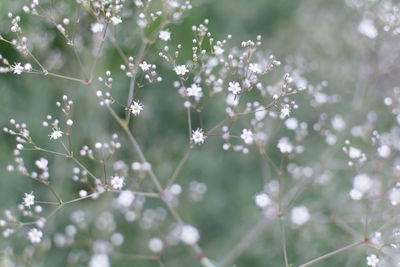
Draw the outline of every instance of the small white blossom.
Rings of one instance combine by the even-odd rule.
[[[305,206],[301,206],[297,207],[294,207],[291,212],[291,219],[292,223],[293,223],[300,226],[304,224],[309,221],[311,217],[308,210]]]
[[[188,96],[195,96],[193,97],[198,98],[202,96],[202,88],[199,86],[195,84],[192,84],[191,87],[187,88],[186,91]]]
[[[32,192],[29,194],[25,193],[25,195],[23,199],[23,202],[24,206],[28,207],[29,209],[33,204],[34,206],[35,201],[34,203],[35,195],[34,197],[33,192]]]
[[[240,94],[241,90],[242,90],[239,83],[237,82],[229,82],[229,85],[228,90],[234,94],[236,94],[234,95]]]
[[[200,235],[198,231],[194,226],[189,225],[185,225],[181,227],[180,238],[180,240],[184,243],[188,245],[192,245],[196,244],[200,237]]]
[[[91,24],[91,31],[94,33],[102,32],[104,28],[104,25],[100,23],[93,23],[95,24]]]
[[[372,187],[373,186],[373,182],[372,180],[367,174],[361,173],[362,174],[358,174],[354,177],[353,184],[353,188],[362,194],[364,194],[368,192]]]
[[[262,71],[258,64],[256,63],[250,63],[249,66],[249,70],[254,73],[260,74]]]
[[[24,71],[24,67],[20,64],[22,63],[14,63],[13,67],[12,65],[13,73],[19,75]]]
[[[373,21],[370,19],[363,19],[360,23],[358,27],[358,31],[363,35],[371,39],[373,39],[377,37],[378,33]]]
[[[114,16],[111,18],[111,20],[114,26],[118,25],[118,24],[122,23],[122,21],[121,17],[117,16],[118,17]]]
[[[40,158],[40,159],[35,161],[35,165],[40,169],[44,171],[47,171],[48,169],[48,160],[44,158]]]
[[[243,139],[245,143],[250,145],[251,143],[252,145],[254,138],[253,140],[253,135],[252,131],[247,129],[243,129],[242,132],[241,137],[240,135],[241,139]]]
[[[108,267],[112,266],[110,264],[108,255],[103,253],[97,253],[91,256],[89,263],[89,267]]]
[[[372,254],[366,257],[367,263],[367,265],[372,267],[376,267],[379,262],[379,258],[376,258],[378,257],[374,254]]]
[[[146,61],[142,61],[144,62],[140,64],[139,65],[142,70],[142,71],[146,71],[150,70],[152,65],[147,63]]]
[[[143,104],[139,102],[133,101],[133,102],[130,107],[129,109],[134,116],[135,114],[135,116],[140,114],[143,109]]]
[[[352,159],[360,158],[362,155],[362,154],[361,150],[351,146],[349,148],[349,157]]]
[[[32,228],[28,233],[28,238],[31,243],[40,243],[43,235],[43,233],[42,231],[37,229],[38,228]]]
[[[114,189],[119,190],[123,188],[124,184],[124,177],[122,176],[112,176],[111,179],[111,185],[113,188]]]
[[[281,109],[281,118],[284,118],[290,115],[290,107],[288,105],[284,105]]]
[[[271,203],[271,199],[269,197],[266,193],[258,193],[254,198],[255,203],[258,207],[263,208],[264,208],[270,204]]]
[[[291,153],[293,150],[293,146],[288,137],[281,137],[278,142],[277,147],[280,151],[280,152],[284,154],[287,153]]]
[[[160,39],[164,41],[169,41],[171,36],[171,32],[170,32],[167,30],[162,30],[164,31],[160,31],[159,36]]]
[[[158,253],[162,251],[164,246],[163,241],[159,238],[152,238],[149,242],[148,246],[151,251],[155,253]]]
[[[63,133],[60,129],[56,128],[54,128],[52,133],[49,135],[50,139],[55,140],[60,139],[58,138],[62,137]]]
[[[224,51],[224,50],[221,46],[217,45],[215,45],[214,48],[214,53],[217,55],[222,55]]]
[[[175,71],[177,75],[183,76],[184,75],[188,72],[190,71],[186,68],[186,66],[184,65],[179,65],[175,67],[174,70]]]
[[[198,129],[192,131],[192,138],[195,144],[203,144],[206,138],[202,129],[198,128]]]

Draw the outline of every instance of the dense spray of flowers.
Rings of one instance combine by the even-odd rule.
[[[76,0],[77,19],[68,18],[64,8],[33,0],[18,12],[42,19],[71,49],[73,57],[59,55],[59,59],[46,61],[36,54],[48,50],[23,31],[21,15],[9,13],[10,31],[0,37],[0,41],[16,50],[24,60],[10,61],[2,54],[0,72],[21,79],[30,74],[41,75],[44,80],[49,77],[88,88],[98,107],[114,121],[112,125],[106,124],[95,129],[111,128],[113,132],[96,133],[96,139],[77,146],[84,115],[79,108],[88,104],[65,94],[55,104],[59,114],[42,114],[43,135],[49,144],[44,143],[36,131],[30,131],[27,123],[11,119],[3,131],[15,138],[14,161],[7,166],[7,171],[34,181],[37,185],[26,192],[20,192],[17,207],[5,210],[0,222],[3,237],[11,239],[18,235],[25,236],[26,247],[21,258],[15,257],[12,247],[5,251],[14,265],[51,252],[51,247],[68,250],[75,247],[86,246],[83,252],[69,251],[68,260],[70,265],[111,266],[115,260],[124,258],[154,261],[163,266],[164,255],[179,245],[194,252],[192,260],[206,267],[231,266],[271,222],[278,221],[280,232],[279,244],[286,267],[291,265],[291,255],[287,249],[287,233],[325,229],[324,223],[328,221],[354,236],[357,241],[312,260],[302,258],[307,266],[355,247],[366,247],[366,266],[394,266],[399,263],[400,233],[397,214],[400,201],[400,127],[400,87],[394,87],[391,92],[381,96],[379,108],[367,110],[362,121],[351,119],[363,101],[358,90],[349,115],[336,107],[346,101],[331,92],[327,81],[309,82],[307,76],[316,67],[301,56],[289,56],[280,62],[271,52],[264,49],[261,36],[235,44],[231,34],[222,37],[209,31],[209,19],[191,27],[192,43],[175,43],[175,27],[193,8],[189,1],[167,0],[160,6],[148,0],[134,0],[133,5],[123,0]],[[187,165],[192,151],[200,152],[216,148],[221,157],[214,161],[219,162],[228,152],[240,157],[255,155],[266,170],[264,182],[257,191],[247,192],[247,201],[260,219],[233,247],[222,259],[211,259],[203,245],[209,241],[201,223],[187,220],[180,215],[181,210],[207,198],[208,185],[193,178]],[[158,152],[148,151],[145,146],[153,140],[146,135],[143,122],[150,128],[159,123],[148,120],[157,105],[144,97],[143,91],[160,82],[164,90],[182,99],[169,105],[178,106],[185,124],[179,131],[185,139],[187,151],[169,176],[170,166],[157,157],[152,161],[145,157]],[[347,0],[346,4],[364,12],[355,30],[368,42],[382,37],[382,54],[387,48],[383,34],[398,35],[400,31],[399,6],[391,1],[361,1]],[[133,22],[138,32],[139,48],[132,50],[119,43],[118,31],[129,30]],[[132,228],[121,227],[121,221],[147,235],[141,252],[133,253],[129,249]],[[100,72],[99,67],[107,49],[113,49],[118,58],[119,76],[107,64]],[[66,205],[75,207],[62,227],[50,224]],[[76,61],[80,76],[64,73],[63,65],[70,60]],[[65,199],[60,183],[73,184],[75,199]],[[91,63],[83,62],[82,49],[86,43],[93,45]],[[302,199],[307,190],[312,190],[322,200],[312,204]],[[393,64],[368,75],[391,75]],[[80,201],[94,203],[94,215],[78,205]],[[68,173],[61,173],[60,158],[72,166]],[[338,211],[324,200],[333,198],[344,208]],[[31,150],[39,154],[33,162],[25,163]],[[299,116],[299,109],[311,111],[310,119]],[[168,84],[163,77],[174,76],[174,81]],[[383,116],[389,129],[379,122]],[[329,186],[339,191],[330,195]],[[210,104],[217,106],[207,115]],[[49,191],[48,195],[38,193],[43,189]],[[312,162],[303,159],[307,157],[313,158]],[[175,157],[172,151],[167,157]],[[171,138],[164,142],[173,143]]]

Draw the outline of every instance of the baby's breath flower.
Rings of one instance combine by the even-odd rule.
[[[296,225],[300,226],[304,224],[309,221],[311,217],[308,210],[305,206],[300,206],[298,207],[294,207],[291,212],[291,219],[292,223],[296,224]]]
[[[129,108],[132,114],[135,115],[135,116],[140,114],[143,109],[143,104],[138,101],[133,101],[133,102],[130,107],[131,108]]]
[[[291,153],[293,150],[293,146],[288,137],[281,137],[278,142],[277,147],[280,151],[280,152],[284,154],[287,153]]]
[[[249,66],[249,70],[254,73],[260,74],[262,71],[258,64],[256,63],[250,63]]]
[[[53,132],[49,135],[50,139],[55,140],[56,140],[62,137],[63,133],[60,129],[56,128],[53,128]]]
[[[12,65],[13,72],[14,74],[19,75],[24,71],[24,67],[20,64],[22,63],[14,63],[13,67]]]
[[[121,17],[117,16],[113,16],[111,19],[112,22],[114,26],[118,25],[118,24],[122,23],[122,21]]]
[[[150,250],[155,253],[158,253],[162,251],[164,246],[162,240],[159,238],[152,238],[149,242],[149,244],[148,245]]]
[[[146,61],[143,61],[143,63],[139,64],[139,67],[143,70],[141,71],[146,71],[150,70],[150,69],[152,65],[147,63]]]
[[[167,30],[162,30],[164,31],[160,31],[159,36],[160,39],[164,41],[169,41],[171,36],[171,32],[170,32]]]
[[[243,129],[242,132],[241,137],[240,135],[241,139],[243,139],[245,143],[250,145],[251,143],[252,145],[254,138],[253,140],[253,135],[252,131],[247,129]]]
[[[200,128],[197,129],[192,131],[192,140],[193,140],[195,144],[203,144],[206,138],[206,136],[204,134],[203,130]]]
[[[23,202],[24,206],[30,208],[33,204],[34,206],[35,201],[34,203],[35,195],[34,197],[33,192],[32,192],[29,194],[25,193],[25,197],[23,198]]]
[[[237,82],[229,82],[229,85],[228,90],[234,94],[235,95],[240,94],[241,90],[242,90],[239,83]]]
[[[186,74],[186,73],[190,71],[186,68],[186,66],[184,65],[179,65],[175,67],[174,70],[175,71],[177,75],[182,76]]]
[[[200,237],[200,235],[198,231],[194,226],[189,225],[185,225],[181,227],[180,238],[180,240],[184,243],[188,245],[192,245],[196,244]]]
[[[284,105],[281,109],[281,118],[284,118],[290,115],[290,107],[288,105]]]
[[[267,207],[271,202],[271,200],[267,194],[265,193],[258,193],[254,198],[255,203],[258,207],[263,208]]]
[[[222,49],[222,47],[218,45],[215,45],[214,48],[214,53],[217,55],[222,55],[224,51],[224,49]]]
[[[122,188],[124,185],[124,177],[122,176],[114,176],[112,177],[111,178],[111,185],[113,188],[114,189],[118,190],[122,189]]]
[[[28,238],[31,243],[40,243],[43,235],[43,232],[40,230],[36,228],[32,228],[28,233]]]
[[[192,84],[191,87],[187,88],[186,91],[188,96],[194,96],[196,98],[201,97],[202,93],[202,88],[199,86],[195,84]]]
[[[367,265],[372,267],[376,267],[379,262],[379,258],[376,258],[378,257],[374,254],[372,254],[366,257],[367,263]]]
[[[91,24],[91,31],[94,33],[102,32],[104,28],[104,25],[100,23],[93,23],[95,24]]]
[[[40,169],[44,171],[47,171],[48,169],[48,160],[44,158],[40,158],[40,159],[35,161],[35,165]]]

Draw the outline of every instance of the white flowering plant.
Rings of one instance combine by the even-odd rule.
[[[397,74],[398,39],[400,20],[399,5],[391,1],[364,1],[348,0],[344,3],[322,4],[315,0],[294,3],[290,1],[257,1],[253,3],[229,2],[239,15],[233,19],[224,2],[204,3],[179,0],[82,0],[70,1],[32,0],[25,3],[0,3],[2,22],[0,26],[0,68],[2,92],[2,163],[0,231],[1,266],[41,265],[46,266],[202,266],[210,267],[239,266],[397,266],[400,262],[400,232],[398,210],[400,199],[400,80]],[[231,25],[246,19],[243,11],[247,8],[253,12],[277,8],[276,15],[264,19],[278,24],[276,32],[266,36],[251,31],[223,33],[219,16],[232,19]],[[201,4],[215,8],[222,15],[198,18],[202,11]],[[279,20],[290,13],[289,26]]]

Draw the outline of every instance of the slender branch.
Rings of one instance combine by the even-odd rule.
[[[170,179],[169,180],[168,185],[167,183],[167,188],[173,184],[176,178],[180,172],[184,164],[188,158],[190,154],[192,147],[190,146],[185,154],[179,163]]]
[[[258,223],[247,232],[240,241],[220,263],[218,266],[223,267],[229,266],[229,265],[233,264],[236,259],[242,254],[253,241],[255,239],[258,237],[270,221],[267,217],[263,217],[262,219],[258,221]]]
[[[342,252],[346,251],[359,246],[366,243],[365,239],[346,246],[342,248],[336,250],[321,256],[303,264],[298,267],[304,267],[312,265],[328,258],[338,254]]]

